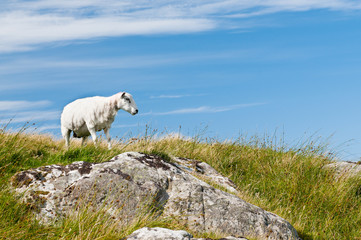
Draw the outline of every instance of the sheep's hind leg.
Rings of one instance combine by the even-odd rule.
[[[87,140],[88,136],[84,136],[86,137],[82,137],[81,146],[86,146],[87,144]]]
[[[97,139],[96,132],[95,128],[88,128],[89,131],[91,135],[92,139],[94,143],[94,146],[97,147]]]
[[[111,148],[111,137],[109,133],[109,129],[107,128],[106,128],[103,130],[105,135],[106,135],[108,146],[109,151]]]
[[[64,127],[61,128],[62,135],[65,140],[65,144],[67,149],[69,149],[69,145],[71,130],[68,129]]]

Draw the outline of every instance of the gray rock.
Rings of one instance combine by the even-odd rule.
[[[130,240],[188,240],[192,239],[193,236],[187,232],[183,230],[172,230],[164,228],[158,228],[160,227],[152,228],[144,227],[134,232],[125,239]]]
[[[224,238],[218,239],[221,240],[248,240],[245,238],[238,238],[231,236],[229,236]]]
[[[183,230],[172,230],[164,228],[158,228],[160,227],[151,228],[145,227],[135,231],[125,239],[130,240],[212,240],[208,238],[207,239],[203,238],[193,238],[193,236],[189,233]],[[219,239],[222,240],[248,240],[245,238],[237,238],[235,237],[229,236],[227,237]]]
[[[21,172],[13,176],[12,183],[16,190],[24,194],[24,199],[38,210],[38,216],[44,222],[51,222],[69,211],[73,211],[83,203],[87,204],[91,203],[94,207],[109,206],[107,211],[115,217],[121,217],[125,221],[129,221],[137,214],[138,210],[150,203],[154,205],[163,216],[176,218],[184,221],[191,230],[198,232],[219,232],[238,237],[249,237],[263,239],[298,239],[297,232],[287,221],[276,215],[266,211],[243,200],[232,194],[216,189],[205,182],[192,175],[189,170],[184,170],[188,166],[166,162],[157,156],[152,156],[134,152],[127,152],[119,155],[107,162],[95,164],[83,162],[76,162],[67,166],[51,165]],[[199,164],[204,172],[212,172],[206,167],[202,168],[203,164]]]
[[[238,193],[238,192],[234,183],[229,179],[220,174],[212,167],[209,164],[195,160],[184,158],[175,157],[174,160],[176,162],[177,166],[190,173],[194,174],[196,177],[200,175],[201,176],[211,182],[222,187],[228,191],[232,193]]]
[[[345,177],[351,177],[359,175],[361,172],[361,163],[349,162],[339,161],[341,162],[335,162],[325,165],[324,168],[329,169],[335,172],[335,174],[336,178]]]

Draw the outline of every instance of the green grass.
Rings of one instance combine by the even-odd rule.
[[[75,161],[104,162],[125,151],[138,151],[157,155],[170,161],[172,156],[184,157],[206,162],[235,183],[243,199],[281,216],[289,221],[297,230],[302,239],[361,239],[361,177],[335,179],[334,173],[322,167],[333,159],[331,154],[325,154],[326,149],[310,141],[293,148],[288,147],[267,138],[259,138],[239,139],[233,142],[223,142],[195,137],[189,140],[173,137],[158,139],[148,136],[125,143],[116,143],[112,150],[107,150],[106,145],[102,143],[96,148],[91,144],[82,148],[74,142],[69,150],[65,152],[64,143],[46,135],[26,134],[22,132],[12,133],[0,129],[0,239],[119,239],[144,226],[158,226],[188,230],[175,219],[164,219],[144,213],[126,226],[110,218],[103,210],[93,212],[86,208],[75,214],[67,217],[59,224],[52,226],[42,226],[35,219],[30,206],[23,203],[9,190],[8,183],[12,175],[19,171],[50,164],[68,164]],[[193,234],[199,237],[221,237],[223,234],[205,233],[203,235]]]

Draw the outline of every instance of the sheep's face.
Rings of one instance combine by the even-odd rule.
[[[118,109],[122,109],[128,112],[133,115],[137,114],[138,113],[138,109],[136,104],[131,94],[125,92],[120,95],[120,99],[118,99],[117,103],[117,107]]]

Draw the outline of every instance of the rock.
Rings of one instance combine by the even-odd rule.
[[[217,240],[248,240],[245,238],[238,238],[231,236],[230,236],[223,238]],[[198,239],[201,240],[203,239]],[[205,240],[207,240],[206,238]]]
[[[134,232],[125,239],[130,240],[167,240],[165,239],[174,240],[188,240],[192,239],[193,236],[187,232],[183,230],[172,230],[164,228],[158,228],[160,227],[152,228],[144,227]]]
[[[336,178],[345,177],[352,177],[357,175],[361,173],[361,165],[360,163],[352,162],[347,162],[341,161],[339,162],[335,162],[325,165],[324,168],[333,170],[335,173]]]
[[[160,227],[151,228],[145,227],[135,231],[125,239],[130,240],[213,240],[209,238],[193,238],[193,236],[189,233],[183,230],[172,230],[164,228],[158,228]],[[248,240],[245,238],[238,238],[230,236],[226,237],[217,240]]]
[[[226,177],[225,177],[220,174],[212,167],[208,164],[207,163],[194,160],[185,158],[181,158],[177,157],[173,159],[176,162],[177,166],[190,173],[203,176],[204,178],[221,187],[232,193],[238,193],[238,192],[235,185],[231,180]]]
[[[95,207],[104,206],[110,206],[108,212],[116,218],[121,217],[125,221],[129,221],[145,206],[150,203],[165,217],[173,217],[184,222],[194,232],[216,232],[239,237],[248,237],[264,239],[299,239],[296,230],[284,219],[249,203],[232,194],[216,189],[205,182],[192,175],[189,166],[182,165],[179,160],[174,163],[167,162],[157,156],[133,152],[127,152],[119,155],[107,162],[97,164],[82,162],[76,162],[66,166],[52,165],[20,172],[12,177],[12,184],[17,192],[24,193],[24,200],[33,205],[37,212],[39,218],[45,223],[50,223],[67,212],[76,210],[82,203],[91,204]],[[221,176],[213,168],[204,164],[198,163],[198,168],[210,175]],[[225,178],[218,184],[230,183]]]

